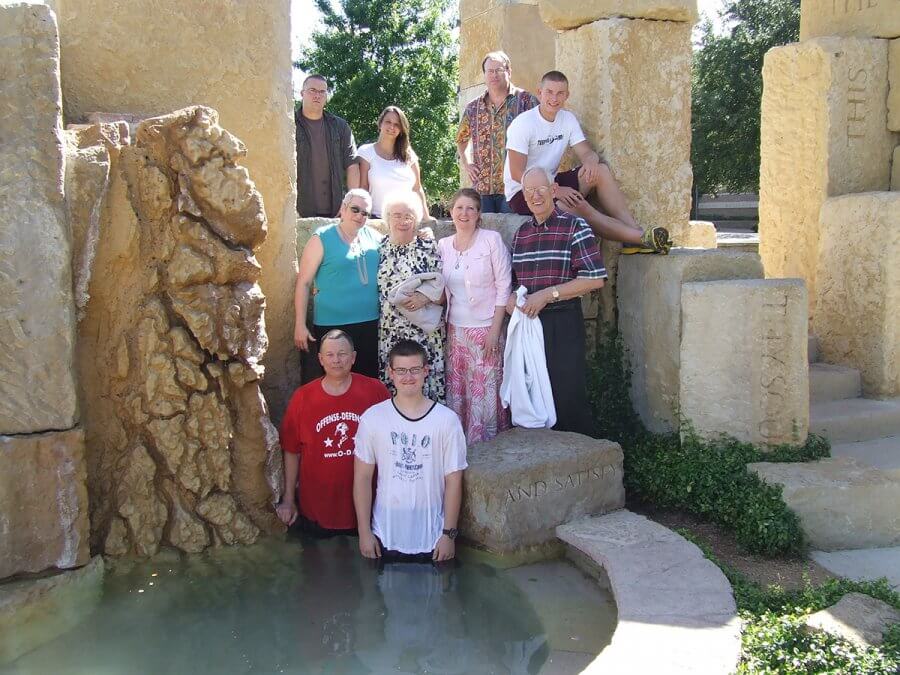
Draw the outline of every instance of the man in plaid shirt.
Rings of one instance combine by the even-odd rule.
[[[510,59],[503,51],[489,52],[483,59],[482,66],[487,91],[467,105],[462,115],[456,140],[460,160],[474,188],[480,194],[483,213],[511,213],[504,194],[503,170],[506,153],[506,131],[511,122],[521,113],[538,105],[538,99],[531,93],[514,86],[510,79]],[[471,140],[472,158],[468,157],[467,150]]]
[[[529,317],[541,319],[547,365],[557,416],[555,429],[590,434],[593,426],[587,402],[586,382],[585,333],[580,296],[603,287],[607,274],[593,231],[582,218],[555,208],[552,182],[546,171],[539,167],[531,167],[522,176],[523,194],[533,215],[532,220],[517,231],[513,243],[513,288],[524,285],[528,292],[523,307],[516,307],[516,294],[512,294],[507,304],[507,312],[522,311]]]

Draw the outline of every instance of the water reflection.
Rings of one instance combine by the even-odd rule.
[[[543,624],[528,599],[508,573],[473,561],[441,569],[429,564],[399,563],[374,567],[359,557],[355,539],[339,537],[329,540],[269,540],[248,548],[223,548],[187,558],[170,553],[150,562],[116,563],[107,576],[99,609],[75,629],[0,669],[3,675],[87,674],[238,673],[432,673],[450,675],[465,673],[538,673],[550,652]]]

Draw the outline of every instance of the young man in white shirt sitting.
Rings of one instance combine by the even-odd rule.
[[[532,215],[522,192],[522,175],[532,167],[542,168],[553,182],[553,197],[560,208],[584,219],[598,237],[624,243],[622,253],[667,253],[671,245],[667,229],[659,226],[649,227],[645,230],[638,226],[610,169],[588,142],[575,115],[564,108],[569,95],[568,80],[560,71],[548,71],[542,78],[538,94],[540,105],[517,116],[507,130],[504,176],[505,196],[513,212],[523,215]],[[564,172],[557,171],[565,151],[570,145],[581,162],[580,167]],[[594,191],[603,211],[592,207],[585,197]]]
[[[424,397],[423,388],[428,371],[426,351],[420,344],[411,340],[400,340],[388,353],[388,371],[397,392],[394,398],[372,406],[361,416],[355,441],[354,500],[357,515],[360,552],[364,557],[386,561],[447,561],[454,558],[458,519],[461,504],[463,471],[467,468],[465,436],[458,417],[448,407]],[[377,465],[377,487],[373,509],[372,480]]]

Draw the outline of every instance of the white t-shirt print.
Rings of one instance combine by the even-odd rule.
[[[560,110],[553,122],[549,122],[540,114],[539,107],[535,107],[517,116],[507,129],[506,148],[527,155],[526,169],[536,166],[543,168],[549,175],[551,180],[555,179],[558,168],[567,147],[575,145],[587,139],[575,115],[567,110]],[[505,196],[508,202],[522,188],[520,183],[513,180],[510,171],[510,160],[507,152],[504,169]]]
[[[371,407],[361,416],[355,441],[355,456],[362,461],[377,466],[377,482],[373,512],[372,530],[386,548],[404,553],[425,553],[433,550],[442,533],[444,518],[443,510],[445,475],[467,468],[466,442],[460,421],[454,412],[438,402],[422,417],[416,420],[405,417],[396,409],[393,400],[386,400]]]

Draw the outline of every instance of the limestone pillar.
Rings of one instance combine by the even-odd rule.
[[[682,284],[686,282],[732,279],[760,279],[763,273],[759,256],[752,253],[734,253],[718,250],[674,249],[668,256],[636,255],[621,257],[618,292],[619,329],[623,338],[632,370],[631,395],[634,406],[644,424],[649,430],[660,433],[673,431],[679,428],[678,412],[679,408],[682,326]]]
[[[900,192],[900,146],[897,146],[893,152],[892,166],[891,183],[891,191],[896,191]]]
[[[823,360],[829,363],[851,366],[861,371],[864,395],[873,396],[900,396],[900,192],[877,192],[842,196],[827,200],[821,209],[818,303],[813,325]]]
[[[63,149],[59,71],[59,45],[53,13],[44,5],[0,6],[0,63],[4,63],[0,87],[0,226],[0,435],[70,429],[77,421],[76,390],[72,373],[75,327],[71,266],[71,241],[66,219],[63,191]]]
[[[263,386],[274,416],[279,419],[289,396],[299,381],[299,359],[293,345],[293,290],[295,278],[296,165],[294,135],[290,29],[290,0],[261,0],[257,2],[206,2],[202,0],[165,0],[149,3],[120,0],[58,0],[65,116],[68,122],[77,122],[93,111],[128,113],[143,117],[165,114],[196,103],[217,109],[222,125],[247,144],[246,166],[263,196],[269,232],[257,256],[262,267],[261,285],[267,300],[267,327],[270,343],[264,362],[267,370]]]
[[[895,0],[802,0],[801,8],[800,40],[804,41],[816,37],[829,35],[892,38],[900,37],[900,4]]]
[[[819,242],[819,210],[827,197],[871,190],[888,190],[892,152],[896,136],[887,130],[887,44],[886,40],[826,37],[776,48],[766,54],[763,70],[764,89],[762,100],[760,189],[759,210],[760,252],[768,277],[798,277],[806,280],[812,316],[816,297],[816,265]]]
[[[895,132],[900,132],[900,38],[889,41],[888,76],[889,81],[888,96],[888,129]]]
[[[696,0],[624,0],[542,0],[539,4],[542,18],[550,26],[559,30],[575,28],[602,18],[617,17],[646,19],[664,21],[696,23],[698,16]]]
[[[537,3],[496,0],[460,0],[460,61],[459,65],[460,91],[459,99],[460,109],[484,91],[483,76],[481,65],[485,54],[491,51],[502,50],[510,56],[512,67],[512,80],[517,86],[536,93],[541,76],[546,72],[554,68],[556,32],[542,22]]]
[[[681,415],[699,436],[711,439],[724,432],[742,441],[764,446],[805,443],[809,422],[809,384],[808,380],[806,290],[802,280],[757,280],[698,281],[684,284],[681,297],[680,400]]]

